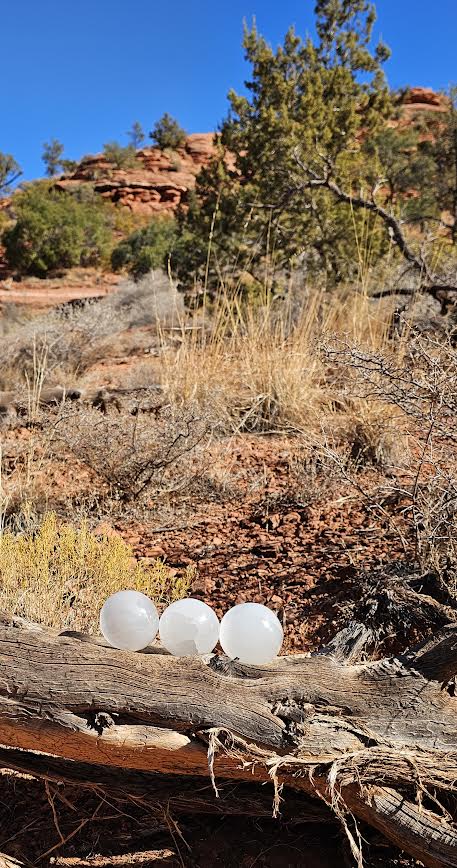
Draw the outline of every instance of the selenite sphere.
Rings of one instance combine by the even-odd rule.
[[[100,613],[100,626],[103,636],[113,647],[125,650],[138,651],[143,649],[152,642],[158,632],[159,619],[157,610],[153,602],[143,593],[132,590],[124,590],[113,594],[105,602]]]
[[[226,613],[222,619],[220,629],[220,643],[227,656],[232,659],[238,658],[240,662],[251,665],[261,665],[269,663],[277,656],[283,641],[283,629],[275,613],[263,605],[249,602],[236,605]]]
[[[190,598],[185,598],[169,605],[160,617],[159,632],[161,643],[172,654],[176,656],[191,656],[208,654],[214,649],[219,637],[219,621],[215,613],[210,606],[199,600]]]

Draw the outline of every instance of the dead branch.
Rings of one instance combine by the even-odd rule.
[[[372,213],[379,217],[385,225],[390,237],[412,269],[418,273],[420,282],[420,289],[428,293],[441,302],[445,309],[449,303],[449,293],[456,293],[456,287],[437,284],[434,275],[422,253],[415,253],[407,240],[402,227],[400,219],[396,218],[393,212],[386,209],[376,199],[376,194],[381,184],[377,184],[372,190],[370,198],[345,191],[334,179],[335,169],[333,161],[326,155],[318,153],[322,166],[322,171],[319,175],[311,165],[303,163],[297,148],[294,155],[297,164],[306,180],[295,187],[294,193],[299,193],[306,190],[325,189],[332,193],[338,201],[347,204],[356,209],[362,209]],[[387,295],[394,294],[393,290],[382,290],[374,296],[379,298]],[[412,290],[395,290],[395,294],[414,294],[418,289]]]
[[[0,868],[23,868],[23,864],[17,860],[2,853],[0,853]]]

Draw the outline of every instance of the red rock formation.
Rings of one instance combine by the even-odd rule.
[[[445,95],[436,92],[429,88],[419,87],[413,87],[408,89],[401,99],[401,104],[406,111],[416,110],[427,110],[444,112],[447,108],[447,99]]]
[[[183,146],[174,151],[163,151],[156,147],[145,148],[137,152],[138,167],[126,169],[116,169],[103,154],[84,158],[71,176],[61,178],[56,183],[56,188],[70,191],[85,183],[91,183],[96,191],[104,198],[128,208],[134,213],[147,216],[175,211],[178,206],[186,203],[189,191],[194,188],[196,177],[202,167],[207,164],[214,153],[214,133],[188,135]]]

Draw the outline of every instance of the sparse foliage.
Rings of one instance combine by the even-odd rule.
[[[457,369],[454,349],[430,336],[412,335],[405,358],[367,351],[359,347],[335,348],[330,351],[329,359],[346,370],[344,392],[348,397],[376,407],[379,417],[387,419],[386,409],[394,410],[396,418],[395,428],[407,437],[411,447],[409,457],[406,449],[402,448],[402,461],[391,461],[389,485],[385,486],[381,496],[359,490],[372,504],[373,509],[387,514],[381,503],[395,503],[404,535],[414,539],[414,559],[421,569],[432,571],[457,596],[457,466],[454,459],[457,434],[454,421],[457,414]],[[333,458],[350,478],[335,452]],[[379,431],[386,432],[385,422]]]
[[[9,194],[12,187],[22,174],[21,168],[12,155],[0,152],[0,198]]]
[[[136,150],[132,143],[127,146],[123,146],[118,142],[114,140],[104,144],[103,151],[105,158],[118,169],[129,168],[134,168],[136,164]]]
[[[141,405],[133,406],[130,412],[120,414],[115,412],[103,415],[98,410],[76,407],[67,412],[56,430],[63,443],[81,462],[97,472],[119,499],[125,502],[136,502],[147,494],[151,497],[173,492],[189,485],[191,480],[201,472],[201,468],[195,460],[198,448],[208,440],[212,425],[206,413],[192,408],[183,409],[163,404],[157,397],[156,393],[152,392],[147,412],[142,411]]]
[[[60,141],[55,138],[43,144],[42,160],[45,166],[46,174],[49,177],[54,177],[62,166],[62,159],[64,151],[64,146]]]
[[[139,282],[125,281],[115,293],[95,301],[82,302],[79,306],[66,305],[17,324],[8,335],[3,335],[0,344],[0,387],[10,389],[8,382],[22,382],[25,373],[29,378],[34,376],[34,358],[37,353],[45,352],[50,373],[56,370],[74,375],[83,373],[94,362],[119,352],[121,345],[119,334],[131,331],[131,341],[138,340],[138,328],[160,322],[170,325],[177,323],[182,312],[182,300],[170,284],[169,279],[161,272],[151,272]]]
[[[131,145],[136,151],[141,147],[145,140],[145,134],[142,126],[139,121],[135,121],[130,129],[127,134],[130,140]]]
[[[60,160],[60,165],[63,171],[67,174],[71,174],[75,172],[78,166],[78,161],[65,158]]]

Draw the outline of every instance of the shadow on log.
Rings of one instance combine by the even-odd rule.
[[[359,662],[371,631],[353,623],[320,654],[279,658],[268,667],[251,667],[214,658],[208,664],[197,658],[178,659],[161,652],[135,654],[117,651],[87,637],[63,635],[7,617],[0,621],[0,765],[48,779],[145,794],[154,779],[154,794],[183,811],[285,815],[290,820],[328,822],[333,814],[345,827],[356,864],[362,865],[360,847],[353,821],[362,820],[430,868],[457,866],[457,827],[452,820],[457,776],[457,699],[449,682],[457,671],[457,626],[449,626],[426,643],[405,655],[373,662]],[[258,785],[270,781],[271,789]]]

